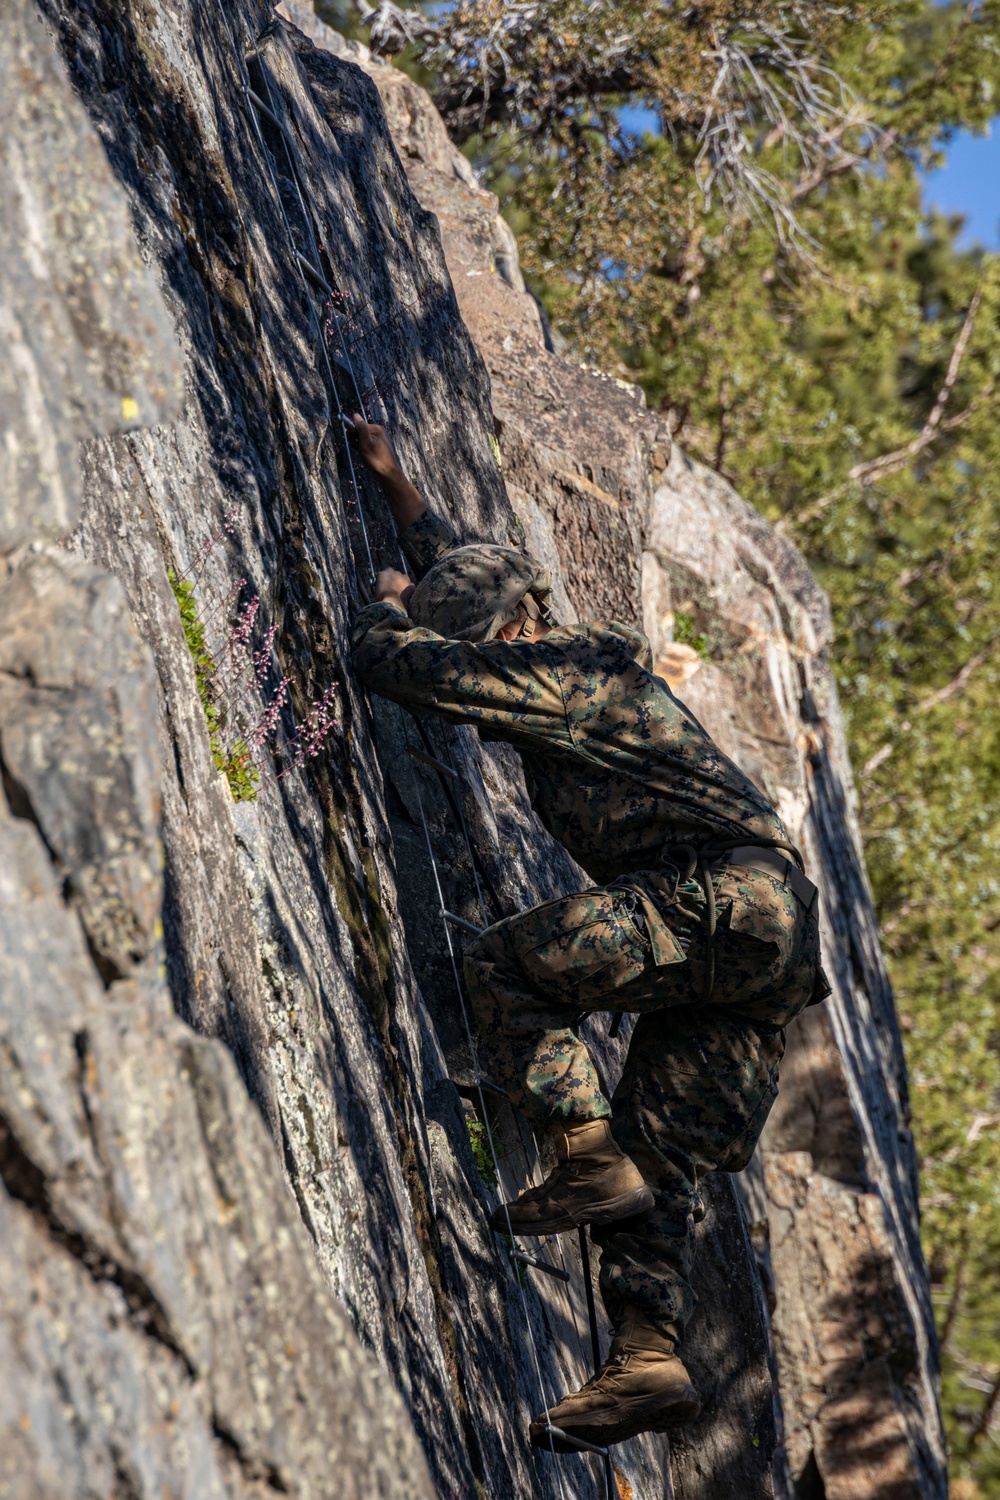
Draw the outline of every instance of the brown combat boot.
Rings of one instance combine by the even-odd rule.
[[[608,1119],[602,1119],[557,1127],[556,1140],[559,1162],[539,1186],[525,1191],[511,1204],[497,1208],[490,1220],[490,1227],[499,1232],[511,1231],[516,1235],[539,1236],[563,1232],[585,1224],[604,1224],[651,1209],[655,1200],[637,1167],[619,1148],[612,1136]]]
[[[630,1308],[615,1334],[608,1359],[597,1374],[578,1391],[535,1419],[528,1428],[531,1444],[561,1452],[574,1451],[547,1429],[554,1428],[576,1439],[604,1447],[623,1442],[643,1432],[663,1432],[694,1421],[701,1411],[700,1397],[676,1352],[677,1330],[669,1324],[666,1331],[655,1325],[640,1310]]]

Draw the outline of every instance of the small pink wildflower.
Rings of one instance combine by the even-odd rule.
[[[203,621],[206,625],[218,615],[227,613],[229,609],[247,583],[247,578],[239,578],[231,587],[223,599],[206,614]]]
[[[259,595],[254,594],[246,604],[231,627],[228,636],[225,654],[230,657],[234,656],[238,650],[247,650],[253,627],[260,605]]]
[[[248,743],[255,749],[260,747],[275,730],[290,684],[290,677],[284,676],[281,681],[270,704],[262,712],[248,738]]]
[[[223,536],[233,537],[235,529],[235,519],[238,513],[238,507],[234,507],[223,516],[220,528],[211,534],[197,551],[189,572],[197,582],[200,578],[209,557],[214,549],[222,542]]]
[[[252,663],[254,671],[254,682],[258,691],[262,689],[270,664],[273,645],[277,632],[277,626],[272,624],[267,631],[263,642],[260,648],[252,654]]]
[[[339,681],[333,681],[320,699],[309,709],[299,734],[289,747],[294,753],[292,761],[278,777],[285,775],[288,771],[301,768],[307,760],[317,756],[330,731],[338,723],[334,707],[336,690],[339,686]]]

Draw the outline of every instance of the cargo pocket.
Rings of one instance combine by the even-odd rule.
[[[674,903],[677,886],[676,871],[668,873],[655,871],[632,876],[626,881],[617,882],[609,888],[615,895],[615,909],[620,915],[627,914],[633,927],[639,926],[647,943],[650,961],[657,968],[687,962],[687,949],[679,940],[666,915]]]
[[[771,1018],[764,1012],[753,1008],[778,993],[796,962],[802,943],[806,915],[791,889],[763,871],[729,871],[720,883],[718,924],[716,936],[716,977],[712,1003],[735,1006],[748,1017]]]
[[[624,911],[615,910],[623,893],[601,887],[580,894],[550,902],[523,914],[512,927],[511,934],[525,976],[541,991],[555,994],[562,1001],[573,1001],[585,1006],[637,978],[646,966],[650,943]]]
[[[790,889],[786,890],[769,876],[765,876],[751,888],[748,882],[742,890],[733,895],[727,929],[745,940],[751,941],[773,951],[775,957],[787,958],[794,946],[796,929],[804,918],[799,904]]]

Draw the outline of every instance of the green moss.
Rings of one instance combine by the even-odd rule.
[[[677,612],[674,617],[673,638],[676,642],[688,645],[693,649],[704,659],[710,659],[710,651],[706,637],[697,632],[695,616]]]
[[[380,979],[384,986],[392,982],[392,957],[391,934],[387,915],[380,901],[374,898],[380,887],[373,851],[369,849],[362,849],[360,857],[366,880],[368,899],[368,931],[373,946]]]
[[[485,1185],[493,1191],[497,1191],[499,1186],[497,1173],[492,1157],[486,1128],[481,1121],[468,1114],[467,1125],[474,1160],[480,1177]]]
[[[316,1138],[314,1115],[304,1092],[298,1095],[298,1105],[305,1124],[308,1148],[318,1172],[323,1165]]]
[[[250,747],[240,738],[227,749],[221,738],[221,711],[215,700],[214,683],[217,665],[207,646],[203,622],[200,618],[193,580],[178,579],[173,569],[168,569],[167,574],[179,611],[185,639],[193,661],[197,688],[207,724],[211,754],[217,770],[225,775],[234,801],[254,800],[260,779],[259,769],[252,762]]]

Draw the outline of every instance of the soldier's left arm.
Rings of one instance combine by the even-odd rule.
[[[369,688],[415,712],[428,711],[452,721],[475,724],[517,744],[528,746],[539,743],[572,745],[555,648],[546,647],[545,641],[509,643],[496,639],[481,645],[447,640],[415,624],[400,606],[385,600],[362,609],[355,622],[352,637],[354,667],[361,681]]]

